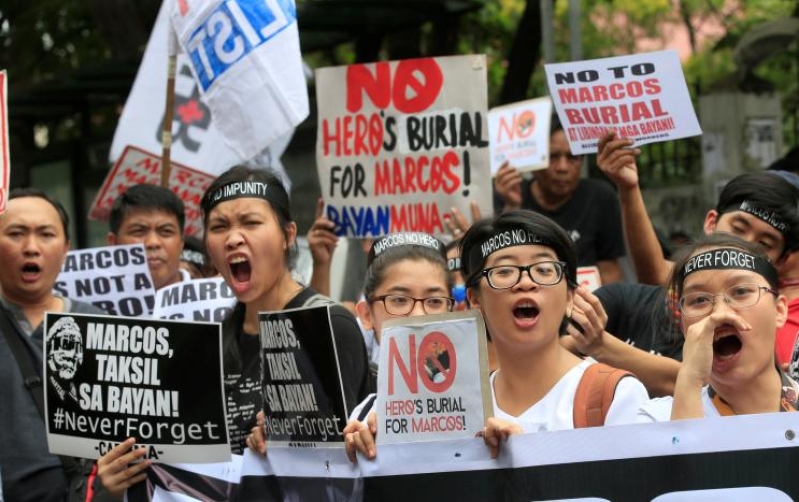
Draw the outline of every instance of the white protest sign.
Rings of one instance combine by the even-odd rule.
[[[108,220],[113,201],[132,185],[139,184],[160,185],[161,156],[136,147],[128,146],[108,174],[96,196],[89,211],[89,218],[102,221]],[[183,201],[185,209],[184,235],[203,235],[203,225],[200,202],[205,191],[215,178],[215,176],[193,169],[175,162],[171,162],[169,188]]]
[[[8,113],[7,106],[8,102],[7,93],[7,72],[3,69],[0,73],[0,214],[6,210],[9,186],[10,166],[9,140],[8,119]]]
[[[222,322],[227,315],[231,312],[236,302],[235,295],[222,278],[214,277],[180,282],[157,290],[155,298],[155,307],[153,313],[153,318],[162,319],[181,319],[211,322]]]
[[[492,403],[488,383],[487,341],[483,319],[477,310],[463,312],[393,319],[384,324],[381,345],[376,405],[378,425],[377,442],[383,444],[463,438],[473,438],[483,427],[492,410]]]
[[[97,459],[129,437],[135,437],[146,453],[143,458],[165,462],[215,462],[230,461],[222,366],[221,326],[217,323],[183,322],[65,313],[46,313],[44,323],[44,357],[43,366],[46,425],[50,453]]]
[[[94,304],[109,314],[133,317],[149,317],[154,307],[155,292],[149,269],[143,243],[72,250],[68,253],[54,287],[57,292],[69,298]]]
[[[577,272],[577,281],[578,285],[587,289],[592,292],[602,285],[601,278],[598,267],[594,266],[584,266],[582,267],[578,267]]]
[[[491,172],[493,176],[506,161],[520,172],[547,168],[549,164],[549,150],[550,122],[552,111],[552,102],[549,96],[493,108],[488,113],[490,148]]]
[[[190,2],[176,2],[171,13],[171,21],[180,44],[187,55],[191,70],[212,113],[215,124],[228,146],[243,160],[251,159],[276,140],[290,132],[309,115],[308,95],[300,51],[296,7],[293,0],[197,0]]]
[[[417,59],[318,69],[316,73],[316,87],[319,112],[317,143],[317,166],[322,195],[327,205],[325,215],[336,224],[335,234],[356,237],[375,237],[402,231],[418,231],[436,235],[445,234],[444,218],[453,206],[468,215],[471,202],[477,202],[484,214],[490,214],[492,208],[488,148],[486,61],[483,55]]]
[[[567,136],[573,155],[596,153],[598,140],[611,128],[618,136],[634,140],[636,146],[649,143],[667,141],[699,135],[702,131],[693,108],[678,55],[674,50],[565,63],[547,64],[545,68],[549,88],[556,110]]]

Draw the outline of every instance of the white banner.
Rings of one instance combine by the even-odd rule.
[[[7,107],[8,103],[7,92],[7,72],[3,69],[0,73],[0,215],[6,210],[9,186],[10,166],[9,140],[8,119],[8,112]]]
[[[548,96],[493,108],[489,111],[488,118],[490,135],[491,167],[492,176],[496,173],[505,161],[520,171],[544,169],[549,166],[549,144],[552,101]]]
[[[153,312],[153,318],[162,319],[181,319],[210,322],[222,322],[231,311],[236,302],[235,296],[230,288],[221,277],[214,277],[180,282],[157,290],[155,298],[155,308]]]

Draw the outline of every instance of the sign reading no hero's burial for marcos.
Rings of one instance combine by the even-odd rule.
[[[491,202],[488,144],[486,63],[483,55],[417,59],[318,69],[316,73],[319,116],[317,143],[317,166],[327,217],[336,223],[336,234],[357,237],[378,236],[401,231],[419,231],[435,234],[445,233],[444,217],[454,206],[466,215],[471,201],[477,202],[484,214],[490,214]]]
[[[136,437],[138,448],[147,448],[145,458],[166,462],[217,462],[230,460],[222,374],[220,325],[214,323],[161,321],[97,315],[47,313],[44,322],[44,374],[46,421],[50,453],[96,459],[129,437]]]

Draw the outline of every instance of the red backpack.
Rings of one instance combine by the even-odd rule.
[[[602,363],[596,363],[589,366],[585,371],[578,385],[575,395],[573,407],[573,418],[574,428],[598,427],[604,425],[607,414],[614,397],[617,385],[622,378],[634,375],[629,371],[618,369]]]

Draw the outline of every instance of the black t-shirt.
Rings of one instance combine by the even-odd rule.
[[[662,287],[635,283],[620,283],[603,285],[594,292],[601,302],[608,316],[606,330],[618,338],[640,349],[658,354],[680,361],[682,357],[683,338],[677,328],[666,304],[665,296]]]
[[[244,305],[239,303],[223,325],[223,330],[230,343],[234,340],[241,364],[240,371],[226,361],[225,384],[227,404],[227,414],[231,451],[236,454],[241,454],[246,447],[245,439],[255,425],[257,412],[263,408],[261,391],[260,358],[260,341],[257,334],[247,334],[242,331],[244,309]],[[370,386],[366,349],[360,329],[353,315],[340,304],[331,304],[330,317],[335,340],[348,416],[354,407],[374,391]],[[307,299],[316,294],[311,288],[305,288],[284,306],[284,310],[303,307]]]
[[[610,184],[601,180],[581,179],[571,199],[555,211],[547,211],[538,204],[532,194],[531,186],[534,180],[523,180],[521,188],[523,209],[529,209],[549,217],[565,229],[577,246],[578,266],[593,266],[599,261],[616,259],[626,255],[620,209],[616,194]]]

